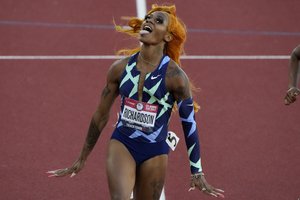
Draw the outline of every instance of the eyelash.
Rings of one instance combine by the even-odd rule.
[[[156,22],[159,24],[163,24],[163,19],[159,18],[156,18]],[[152,18],[149,16],[151,15],[146,15],[144,19],[145,20]]]
[[[163,24],[163,20],[159,18],[157,18],[156,21],[157,23],[162,24]]]
[[[150,16],[148,15],[146,15],[144,19],[145,20],[150,19]]]

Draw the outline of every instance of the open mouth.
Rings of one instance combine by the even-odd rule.
[[[153,31],[151,27],[147,25],[146,24],[140,32],[140,34],[148,34],[152,32]]]
[[[144,30],[149,32],[150,34],[152,32],[152,28],[150,26],[146,25],[145,25],[143,29]]]

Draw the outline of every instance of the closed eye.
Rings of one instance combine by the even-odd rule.
[[[146,15],[144,19],[145,20],[150,19],[150,15]]]

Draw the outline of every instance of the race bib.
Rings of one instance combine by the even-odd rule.
[[[141,131],[148,132],[152,132],[155,125],[156,118],[158,109],[158,105],[149,104],[144,102],[140,102],[129,98],[125,98],[124,102],[124,106],[121,118],[122,122],[124,126],[136,129]]]
[[[167,134],[166,142],[172,150],[173,151],[174,151],[179,141],[179,137],[173,132],[172,131],[168,131],[168,136]]]

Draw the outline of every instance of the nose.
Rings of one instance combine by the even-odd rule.
[[[153,25],[153,18],[154,17],[151,16],[147,17],[145,21],[148,23],[152,23]]]

